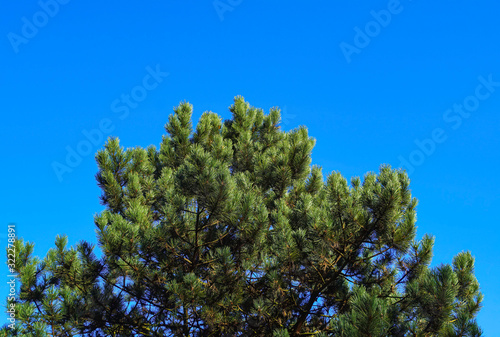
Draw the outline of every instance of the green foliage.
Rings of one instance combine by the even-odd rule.
[[[452,264],[430,268],[434,238],[427,236],[416,242],[416,199],[412,197],[406,172],[382,165],[379,173],[367,173],[363,179],[356,177],[349,182],[337,171],[323,178],[320,166],[311,166],[311,152],[315,143],[304,126],[286,133],[279,129],[280,111],[274,108],[267,115],[237,97],[230,109],[234,118],[224,121],[212,112],[203,113],[194,131],[191,123],[192,105],[181,103],[169,118],[160,147],[122,149],[117,138],[110,138],[96,157],[99,169],[96,178],[102,191],[101,200],[107,209],[95,217],[99,256],[94,255],[94,246],[86,242],[67,249],[67,238],[57,237],[55,246],[43,260],[33,257],[33,244],[16,240],[16,269],[22,284],[16,304],[18,325],[17,332],[3,330],[3,335],[50,336],[300,336],[478,336],[482,334],[475,321],[482,299],[474,272],[474,259],[469,252],[457,254]]]

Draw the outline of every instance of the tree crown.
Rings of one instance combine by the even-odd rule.
[[[475,321],[482,299],[474,272],[474,259],[468,251],[458,254],[451,264],[430,268],[434,238],[427,235],[416,241],[416,199],[412,197],[407,174],[383,164],[378,173],[367,173],[363,179],[356,177],[348,181],[337,171],[323,178],[320,166],[311,166],[311,152],[315,143],[303,126],[285,133],[280,128],[280,110],[274,107],[268,114],[251,106],[241,97],[236,97],[231,107],[232,119],[225,121],[212,112],[203,113],[194,130],[191,122],[192,106],[185,102],[175,108],[165,127],[167,132],[159,147],[122,149],[117,138],[110,138],[96,156],[99,171],[95,177],[102,191],[101,202],[107,209],[95,217],[98,244],[102,256],[96,257],[93,244],[84,242],[67,249],[67,239],[61,236],[43,260],[33,256],[33,243],[16,240],[16,270],[22,282],[19,297],[14,301],[18,322],[15,334],[66,336],[80,335],[99,336],[235,336],[291,336],[295,335],[342,336],[479,336],[481,332]]]

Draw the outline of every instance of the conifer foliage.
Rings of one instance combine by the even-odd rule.
[[[427,235],[416,241],[416,199],[411,196],[407,173],[383,165],[378,172],[347,180],[337,171],[323,178],[320,166],[311,166],[311,152],[315,143],[304,126],[288,132],[280,130],[280,109],[271,109],[268,114],[251,106],[241,97],[236,97],[231,107],[232,119],[224,121],[212,112],[204,112],[194,130],[191,122],[192,106],[182,102],[169,118],[160,147],[122,149],[117,138],[110,138],[96,156],[99,170],[96,176],[106,210],[95,217],[98,249],[86,241],[68,249],[66,237],[57,237],[54,248],[42,259],[33,256],[34,243],[16,240],[16,270],[22,283],[16,301],[17,331],[3,329],[3,335],[62,336],[379,336],[481,336],[475,320],[483,299],[474,272],[474,259],[469,252],[459,253],[450,264],[430,268],[434,238]]]

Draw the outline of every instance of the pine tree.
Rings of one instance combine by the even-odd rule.
[[[122,149],[117,138],[110,138],[96,157],[99,170],[95,178],[102,191],[101,202],[107,209],[95,217],[99,253],[88,241],[68,248],[66,237],[57,237],[54,247],[43,260],[33,256],[34,243],[16,240],[16,271],[20,278],[21,288],[16,300],[17,330],[2,329],[3,335],[50,336],[283,336],[480,336],[481,332],[475,320],[483,299],[474,272],[474,259],[468,251],[458,254],[451,264],[430,268],[434,239],[427,235],[416,241],[416,199],[411,196],[407,173],[382,165],[380,171],[348,180],[335,171],[324,180],[320,166],[311,166],[311,152],[315,143],[304,126],[288,132],[280,131],[280,110],[274,107],[268,114],[251,106],[241,97],[236,97],[231,107],[232,119],[225,121],[212,112],[203,113],[194,131],[191,123],[192,105],[182,102],[169,118],[160,147]]]

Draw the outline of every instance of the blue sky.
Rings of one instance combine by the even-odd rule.
[[[428,232],[436,237],[433,264],[448,263],[459,251],[470,250],[476,258],[476,273],[486,300],[478,319],[487,336],[500,335],[499,259],[494,252],[500,236],[498,212],[500,125],[500,4],[490,1],[442,1],[438,3],[418,0],[385,1],[271,1],[226,0],[121,1],[27,0],[5,3],[0,14],[0,53],[3,67],[0,92],[4,119],[0,131],[2,150],[2,220],[5,232],[0,237],[6,245],[7,223],[16,223],[17,235],[36,243],[36,253],[43,257],[57,234],[66,233],[72,245],[82,239],[95,241],[93,215],[103,210],[97,197],[101,194],[95,182],[96,165],[93,156],[109,135],[119,136],[124,147],[159,145],[171,108],[185,99],[194,105],[194,123],[206,109],[229,119],[228,107],[235,95],[242,95],[254,106],[267,110],[274,106],[282,107],[286,131],[304,124],[317,141],[312,160],[327,173],[337,170],[347,177],[361,176],[385,163],[409,169],[413,194],[418,198],[418,237]],[[7,294],[7,285],[1,285],[0,292]]]

